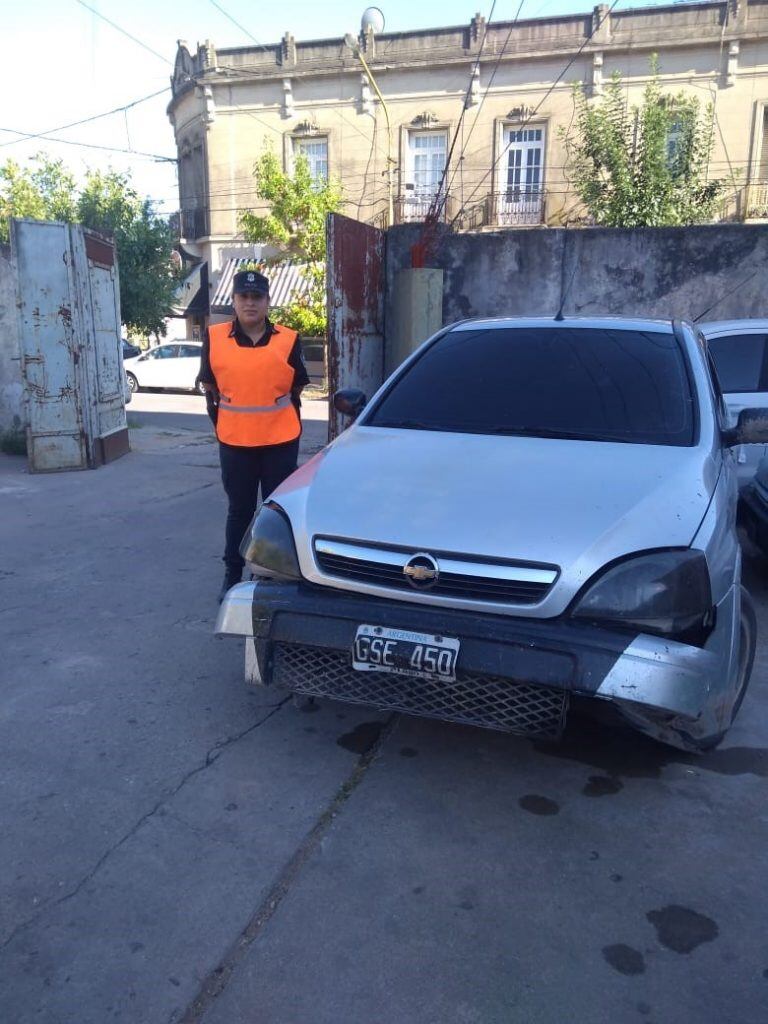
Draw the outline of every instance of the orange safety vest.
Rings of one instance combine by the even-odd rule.
[[[210,351],[210,364],[220,395],[216,431],[219,440],[229,445],[247,447],[258,447],[285,443],[297,438],[302,431],[299,416],[291,398],[295,371],[288,361],[298,333],[278,324],[266,345],[254,347],[239,346],[231,335],[233,321],[209,327]]]

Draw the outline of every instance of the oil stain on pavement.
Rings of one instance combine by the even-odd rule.
[[[702,944],[718,938],[719,929],[716,923],[710,918],[686,907],[678,905],[670,905],[658,910],[648,912],[646,917],[656,929],[658,941],[665,947],[680,954],[688,954]]]
[[[540,795],[530,794],[520,798],[518,802],[520,807],[530,813],[541,816],[549,816],[558,814],[560,809],[559,804],[553,800]]]
[[[360,755],[366,754],[378,740],[384,725],[382,721],[359,723],[353,730],[338,737],[337,744],[350,752]]]
[[[646,968],[644,957],[640,952],[624,944],[615,944],[603,948],[602,952],[606,962],[618,972],[627,976],[642,974]]]

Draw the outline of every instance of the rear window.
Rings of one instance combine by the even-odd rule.
[[[428,348],[380,400],[365,420],[365,425],[491,434],[512,434],[682,446],[694,444],[694,411],[691,390],[682,351],[672,333],[553,326],[549,327],[463,330],[449,332]]]
[[[708,346],[714,361],[721,387],[724,393],[757,392],[765,390],[764,383],[765,374],[764,370],[766,342],[766,334],[736,334],[709,339]]]

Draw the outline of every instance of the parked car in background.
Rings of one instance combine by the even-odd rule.
[[[138,356],[123,360],[126,376],[131,390],[135,392],[141,388],[152,388],[190,390],[198,390],[202,393],[202,389],[196,387],[196,378],[199,371],[202,342],[183,341],[163,344],[150,349]]]
[[[257,578],[231,588],[221,606],[215,632],[246,638],[246,678],[252,683],[529,735],[559,736],[573,697],[611,705],[632,725],[657,739],[688,750],[710,749],[725,736],[747,691],[756,645],[755,614],[741,582],[741,556],[736,530],[737,478],[731,447],[748,438],[768,441],[768,412],[744,410],[731,430],[706,345],[690,323],[612,318],[465,320],[432,337],[395,372],[368,404],[360,391],[337,392],[334,406],[358,421],[275,490],[255,517],[240,549]]]
[[[703,323],[699,325],[711,352],[730,417],[731,425],[735,425],[740,412],[747,408],[768,408],[768,319],[741,319]],[[764,444],[741,445],[736,453],[739,484],[742,491],[753,479],[759,462],[768,451]]]
[[[759,462],[754,478],[743,491],[740,509],[740,520],[754,544],[768,557],[768,455]]]
[[[121,340],[123,361],[141,355],[141,348],[132,344],[123,338]]]

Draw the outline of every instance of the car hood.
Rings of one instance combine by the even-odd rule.
[[[328,584],[315,565],[312,547],[313,537],[325,536],[425,551],[434,551],[556,565],[561,575],[547,599],[534,610],[514,608],[514,614],[559,615],[586,580],[610,561],[633,552],[662,547],[687,547],[692,542],[711,498],[720,467],[699,448],[608,443],[529,437],[493,436],[354,427],[290,479],[274,495],[292,519],[302,571],[310,580]],[[383,589],[334,581],[334,586],[383,594]],[[425,601],[472,608],[476,605],[430,596]]]

